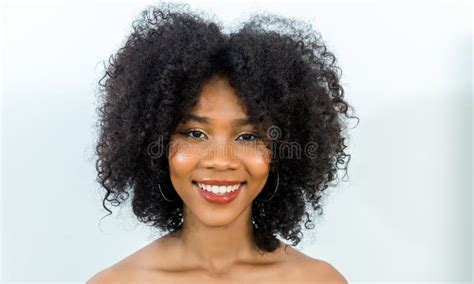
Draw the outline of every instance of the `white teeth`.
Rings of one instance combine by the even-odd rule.
[[[197,183],[200,188],[207,191],[212,192],[216,194],[221,194],[228,193],[234,191],[239,188],[241,184],[237,184],[232,186],[223,186],[209,185],[198,183]]]

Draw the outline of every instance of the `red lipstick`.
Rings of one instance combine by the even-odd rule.
[[[204,180],[202,181],[196,181],[196,182],[209,185],[225,186],[229,186],[243,183],[245,181],[235,181],[237,180],[232,181],[228,181],[210,180]]]
[[[197,184],[193,184],[193,185],[203,198],[210,202],[220,204],[225,204],[230,202],[234,200],[238,195],[244,187],[246,185],[243,183],[241,183],[240,187],[232,192],[227,193],[223,194],[216,194],[205,190],[200,188]],[[234,182],[233,182],[233,184],[239,184]]]

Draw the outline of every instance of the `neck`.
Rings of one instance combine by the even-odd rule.
[[[254,243],[252,232],[251,213],[251,208],[250,206],[235,220],[231,223],[221,226],[208,226],[199,221],[185,206],[184,211],[184,219],[183,228],[178,234],[182,251],[183,260],[189,261],[212,274],[219,274],[227,272],[234,264],[255,260],[258,254],[258,250]]]

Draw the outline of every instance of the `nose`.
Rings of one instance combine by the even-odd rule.
[[[217,170],[222,170],[237,169],[240,165],[240,160],[236,155],[235,150],[233,146],[226,143],[215,143],[206,148],[206,152],[201,160],[201,165],[205,168],[211,168]]]

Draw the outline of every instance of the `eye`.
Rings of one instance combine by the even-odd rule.
[[[192,139],[199,139],[200,137],[193,136],[195,135],[204,134],[204,133],[198,130],[188,130],[190,131],[178,132],[181,134]]]
[[[247,134],[243,134],[238,137],[254,137],[254,139],[249,140],[245,139],[242,141],[255,141],[259,139],[260,137],[254,134],[250,133],[245,133]]]

